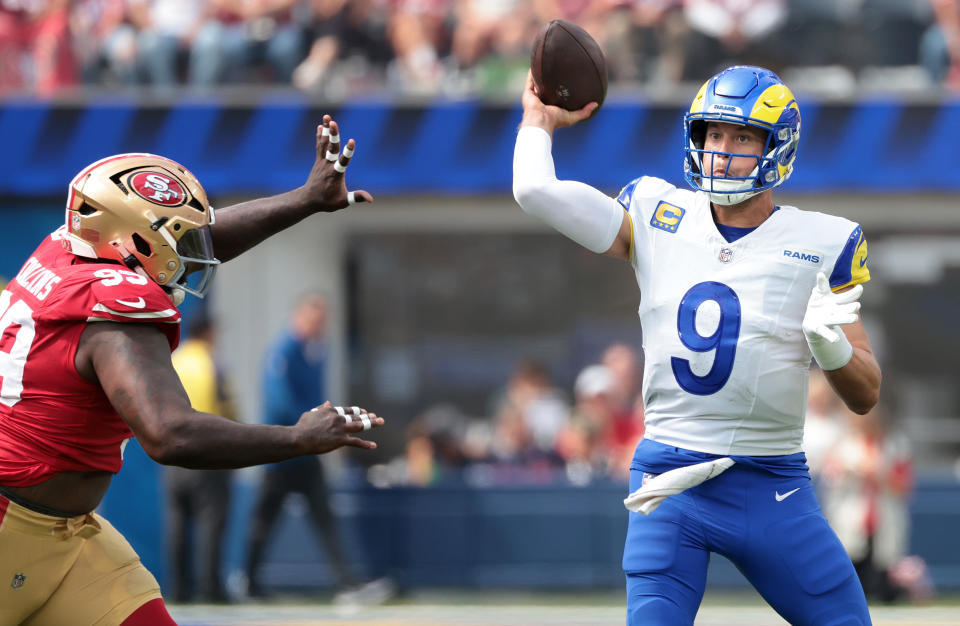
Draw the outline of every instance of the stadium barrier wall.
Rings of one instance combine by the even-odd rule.
[[[301,184],[312,160],[314,128],[324,113],[334,114],[346,136],[358,140],[356,183],[377,193],[502,193],[510,190],[513,142],[521,114],[520,106],[461,101],[407,106],[373,101],[325,107],[296,97],[273,98],[251,105],[227,105],[213,100],[182,100],[172,104],[116,100],[72,104],[10,100],[0,103],[0,133],[9,149],[0,154],[0,195],[40,196],[61,193],[66,182],[89,161],[120,152],[152,152],[176,159],[197,174],[211,195],[282,191]],[[802,101],[803,135],[790,191],[936,192],[960,190],[960,176],[953,164],[960,139],[960,102],[910,103],[889,98],[842,103]],[[665,103],[610,101],[595,119],[555,134],[558,174],[592,182],[597,187],[617,190],[641,172],[679,183],[685,102]]]

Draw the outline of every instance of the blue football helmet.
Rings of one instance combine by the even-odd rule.
[[[684,119],[685,148],[684,173],[687,182],[694,188],[707,193],[712,202],[723,205],[736,204],[784,182],[792,173],[800,136],[800,117],[798,105],[792,93],[774,72],[757,66],[732,66],[712,77],[701,87]],[[760,156],[704,150],[707,125],[711,121],[751,126],[767,132],[766,146]],[[711,154],[724,155],[729,159],[734,156],[752,158],[757,161],[757,166],[749,175],[741,177],[715,176],[703,167],[704,157]]]

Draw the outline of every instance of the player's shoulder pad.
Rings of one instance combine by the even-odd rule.
[[[860,225],[846,218],[815,211],[800,210],[795,207],[783,206],[784,216],[790,216],[789,229],[794,233],[800,233],[810,240],[810,247],[824,250],[827,255],[836,259],[829,281],[833,291],[839,291],[870,280],[870,274],[866,265],[867,255],[867,244]]]
[[[627,184],[619,193],[617,199],[623,208],[630,211],[634,198],[641,199],[658,198],[666,195],[675,190],[675,186],[664,180],[659,178],[647,176],[641,176]]]
[[[869,281],[871,277],[867,266],[868,248],[866,239],[859,224],[850,222],[849,234],[834,265],[834,269],[829,279],[831,289],[835,292]]]
[[[67,317],[84,319],[89,322],[105,321],[143,323],[143,322],[176,324],[180,322],[180,314],[163,288],[150,279],[119,265],[103,263],[90,263],[77,267],[59,291],[57,308]]]

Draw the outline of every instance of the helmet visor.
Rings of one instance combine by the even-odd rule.
[[[177,252],[183,264],[183,272],[176,282],[184,291],[200,298],[204,297],[209,290],[220,262],[214,256],[213,246],[209,226],[204,226],[189,231],[182,236],[177,244]]]
[[[209,226],[201,226],[203,227],[194,228],[185,233],[178,241],[176,249],[178,255],[185,260],[189,259],[196,260],[215,260],[211,235]]]

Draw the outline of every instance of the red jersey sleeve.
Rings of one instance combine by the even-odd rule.
[[[172,351],[179,343],[179,330],[180,314],[165,291],[156,283],[134,272],[116,265],[102,264],[88,264],[76,269],[55,292],[53,300],[45,307],[51,319],[70,320],[92,322],[147,323],[156,324],[165,333]]]

